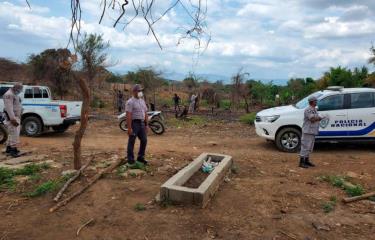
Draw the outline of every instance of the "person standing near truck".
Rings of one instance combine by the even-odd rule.
[[[20,157],[20,151],[16,148],[19,144],[21,119],[22,112],[22,108],[21,99],[19,95],[23,89],[23,85],[20,83],[16,83],[3,95],[4,105],[4,111],[6,119],[5,124],[8,130],[9,134],[6,150],[6,154],[15,157]]]
[[[139,84],[135,84],[132,89],[133,97],[128,100],[125,108],[127,119],[128,133],[127,158],[128,165],[130,166],[135,164],[134,153],[134,147],[137,136],[140,140],[140,146],[138,154],[137,161],[142,163],[146,165],[148,163],[145,159],[145,154],[147,143],[147,127],[148,123],[147,108],[145,101],[143,99],[143,95],[142,88]]]
[[[309,106],[305,109],[304,114],[304,120],[302,128],[301,146],[299,167],[303,168],[314,167],[315,165],[310,161],[309,157],[313,150],[315,141],[315,136],[318,135],[319,131],[320,122],[323,118],[319,115],[316,109],[317,103],[317,99],[314,95],[308,98]]]

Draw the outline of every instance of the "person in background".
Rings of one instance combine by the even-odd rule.
[[[124,98],[123,93],[119,90],[117,94],[117,100],[118,112],[121,113],[122,113],[123,109]]]
[[[145,159],[145,154],[147,143],[147,128],[148,122],[147,111],[147,107],[143,97],[142,87],[138,84],[133,86],[132,91],[133,96],[127,101],[125,109],[127,118],[128,133],[127,158],[127,162],[129,166],[133,166],[135,164],[134,153],[134,147],[137,136],[140,141],[140,146],[138,154],[137,161],[142,163],[146,165],[148,163]]]
[[[190,99],[189,111],[190,113],[194,113],[195,107],[196,98],[197,98],[195,94],[192,94],[191,98]]]
[[[179,96],[175,93],[173,98],[174,106],[174,110],[177,114],[177,108],[179,113],[180,111],[180,102],[181,100]]]
[[[23,85],[20,83],[15,83],[13,87],[8,90],[3,96],[4,104],[4,112],[6,119],[5,124],[8,130],[9,134],[6,150],[6,154],[15,157],[20,157],[20,152],[17,148],[20,142],[20,126],[21,122],[22,108],[21,99],[19,95],[23,89]]]
[[[316,109],[317,103],[317,98],[313,96],[308,98],[309,106],[305,109],[304,114],[304,119],[302,129],[301,146],[299,167],[303,168],[314,167],[315,165],[311,163],[309,157],[313,150],[315,141],[315,136],[318,135],[319,131],[320,122],[323,118],[318,113]]]

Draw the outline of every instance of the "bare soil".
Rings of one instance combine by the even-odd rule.
[[[191,188],[198,188],[205,180],[208,176],[210,174],[206,173],[205,173],[200,170],[198,170],[193,174],[183,186]]]
[[[61,175],[61,171],[72,168],[72,155],[73,129],[63,134],[49,133],[37,138],[22,138],[23,149],[32,150],[37,154],[47,154],[50,159],[62,164],[63,168],[54,168],[43,173],[42,179],[30,183],[20,184],[15,191],[0,192],[0,239],[39,240],[63,239],[113,240],[136,239],[270,239],[275,240],[306,239],[356,239],[375,239],[375,204],[368,200],[345,205],[340,200],[347,195],[340,189],[334,187],[318,178],[323,175],[352,175],[352,183],[361,184],[367,192],[375,189],[375,145],[345,145],[329,144],[317,146],[312,158],[317,167],[306,169],[297,168],[298,155],[279,152],[273,144],[257,137],[253,127],[237,123],[210,122],[206,124],[179,128],[169,127],[164,135],[157,136],[150,133],[147,158],[150,162],[150,169],[145,176],[131,177],[122,177],[115,172],[106,176],[77,198],[53,214],[48,211],[54,204],[53,199],[54,193],[35,198],[24,198],[23,193],[29,191],[37,184]],[[205,209],[192,206],[175,206],[167,204],[156,204],[152,202],[161,185],[179,169],[185,166],[203,152],[213,152],[232,155],[238,170],[219,190]],[[90,126],[84,140],[84,160],[96,155],[94,166],[87,170],[82,178],[69,189],[68,195],[81,186],[115,155],[124,156],[128,136],[118,128],[116,120],[96,120]],[[338,199],[335,209],[329,213],[323,212],[323,205],[330,200],[333,195]],[[92,223],[82,229],[78,237],[76,235],[77,229],[91,219],[95,219]],[[144,206],[145,210],[141,211],[140,206]]]

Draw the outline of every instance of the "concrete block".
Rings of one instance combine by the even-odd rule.
[[[187,166],[181,170],[162,185],[160,191],[160,197],[162,201],[168,201],[177,203],[192,204],[198,205],[202,207],[205,207],[211,198],[215,194],[223,180],[230,170],[233,161],[231,156],[213,153],[203,153]],[[204,161],[208,159],[219,162],[219,163],[201,184],[198,188],[191,188],[183,186],[194,174],[197,171],[199,171]]]

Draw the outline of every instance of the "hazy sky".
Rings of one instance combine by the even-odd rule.
[[[146,35],[147,29],[142,19],[138,19],[123,32],[122,27],[116,29],[112,28],[113,21],[110,14],[106,16],[104,24],[98,25],[100,0],[81,0],[83,9],[84,31],[104,34],[104,38],[111,42],[110,61],[117,64],[110,69],[120,73],[140,67],[151,65],[171,76],[183,76],[190,72],[228,77],[242,67],[256,79],[286,79],[292,77],[318,77],[331,66],[340,66],[350,67],[366,65],[369,57],[369,49],[375,38],[375,0],[257,0],[208,0],[207,26],[212,38],[210,45],[204,54],[197,61],[192,42],[186,41],[178,46],[176,44],[181,33],[180,29],[188,18],[178,10],[172,11],[155,27],[164,48],[162,52],[153,38]],[[29,0],[32,5],[31,11],[26,5],[24,0],[0,1],[0,56],[23,62],[29,54],[39,52],[47,48],[65,47],[68,41],[70,0]],[[159,14],[174,1],[156,0],[160,4],[160,8],[156,9],[155,15]]]

